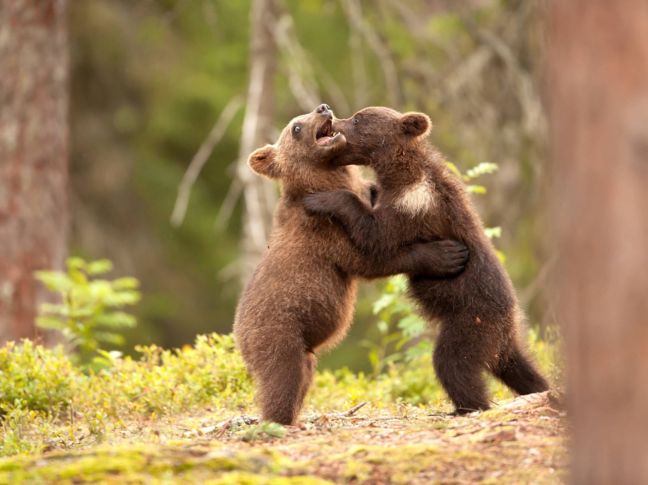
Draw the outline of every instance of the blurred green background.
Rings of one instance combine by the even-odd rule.
[[[217,223],[217,215],[235,177],[244,109],[239,110],[214,150],[193,187],[184,223],[174,228],[169,222],[180,182],[188,165],[229,102],[238,95],[245,100],[250,62],[250,0],[77,0],[70,2],[71,96],[71,254],[114,260],[117,275],[133,275],[141,280],[144,299],[135,310],[140,325],[128,335],[129,344],[151,343],[174,347],[193,342],[197,333],[230,332],[241,283],[237,269],[241,251],[243,203],[240,199],[226,223]],[[400,109],[428,112],[434,123],[431,140],[462,170],[481,162],[497,162],[500,171],[483,179],[489,193],[475,198],[487,226],[502,226],[502,236],[495,244],[507,255],[506,264],[533,325],[542,326],[553,318],[544,297],[547,258],[539,206],[543,189],[545,122],[539,93],[542,35],[539,22],[540,1],[410,1],[297,0],[279,2],[279,17],[288,41],[278,46],[273,94],[274,102],[273,125],[278,132],[292,117],[304,111],[300,82],[318,102],[327,102],[341,118],[366,105],[387,105]],[[323,361],[323,366],[362,369],[370,365],[359,342],[376,334],[369,306],[379,293],[379,284],[363,284],[355,324],[347,340]]]

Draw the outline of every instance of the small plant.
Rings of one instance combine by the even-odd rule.
[[[246,427],[237,434],[241,440],[246,442],[263,441],[274,438],[280,438],[284,436],[286,432],[285,427],[280,424],[272,422],[262,422],[262,423],[251,425]]]
[[[34,451],[35,446],[29,441],[25,435],[25,429],[29,423],[36,416],[36,412],[20,407],[16,407],[6,411],[0,424],[1,433],[0,434],[0,456],[11,455],[19,453],[26,453]]]
[[[79,354],[80,362],[87,363],[94,357],[100,359],[105,365],[107,361],[104,354],[97,355],[103,344],[122,345],[124,340],[119,331],[124,328],[136,326],[136,321],[133,316],[121,310],[123,307],[136,304],[140,299],[139,284],[136,278],[128,277],[119,278],[112,281],[96,278],[112,270],[112,263],[106,259],[88,262],[80,258],[75,257],[67,259],[67,271],[40,271],[36,273],[36,278],[43,282],[48,289],[58,294],[61,302],[56,304],[46,303],[41,305],[36,323],[41,328],[58,330],[66,337],[69,343]]]
[[[421,338],[428,330],[426,322],[416,314],[413,304],[406,297],[407,281],[404,275],[398,275],[389,279],[381,296],[373,305],[373,313],[380,318],[377,325],[380,335],[379,342],[364,341],[363,345],[369,348],[369,358],[374,376],[384,372],[389,365],[404,360],[410,361],[422,354],[428,354],[431,350],[429,339],[421,340]]]

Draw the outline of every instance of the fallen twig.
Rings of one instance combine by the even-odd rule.
[[[364,401],[353,407],[345,413],[343,413],[343,416],[348,417],[350,417],[354,415],[362,408],[368,404],[368,402]]]

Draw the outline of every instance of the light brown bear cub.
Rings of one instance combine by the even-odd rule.
[[[329,161],[346,149],[346,137],[332,132],[332,114],[328,106],[322,105],[310,113],[293,119],[283,131],[275,145],[268,145],[253,152],[248,161],[251,168],[259,174],[281,181],[282,193],[275,215],[269,246],[239,302],[234,327],[235,336],[247,366],[258,386],[257,398],[262,409],[263,419],[289,425],[295,422],[312,379],[318,352],[333,346],[344,336],[351,321],[356,294],[356,276],[376,277],[400,273],[425,274],[431,277],[445,277],[459,273],[464,267],[467,257],[466,247],[453,241],[441,241],[410,245],[394,251],[389,259],[368,259],[352,245],[340,227],[330,221],[313,219],[305,213],[302,203],[305,194],[321,191],[347,190],[367,203],[368,183],[362,179],[355,167],[330,168]]]
[[[400,113],[388,108],[373,107],[363,109],[347,120],[334,120],[334,129],[345,135],[348,147],[331,163],[343,166],[349,164],[370,165],[375,171],[381,189],[374,209],[350,191],[340,190],[306,196],[304,204],[311,213],[332,217],[339,222],[355,245],[370,257],[377,259],[394,257],[405,243],[440,237],[464,242],[470,250],[470,258],[463,273],[453,279],[441,282],[422,275],[410,274],[410,290],[427,317],[442,322],[433,358],[436,374],[459,413],[488,409],[489,403],[482,372],[488,370],[519,394],[543,391],[549,387],[524,351],[518,335],[521,315],[511,281],[498,259],[491,243],[485,235],[482,224],[461,181],[448,169],[442,156],[424,140],[431,126],[429,118],[421,113]]]

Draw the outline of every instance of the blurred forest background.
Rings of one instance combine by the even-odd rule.
[[[545,299],[545,277],[549,264],[540,209],[545,163],[545,119],[539,93],[543,38],[540,23],[542,2],[518,0],[423,1],[377,0],[240,0],[87,0],[69,2],[68,37],[70,56],[70,253],[87,258],[108,258],[115,262],[115,275],[133,275],[141,281],[144,298],[134,310],[140,324],[127,335],[129,343],[157,343],[170,347],[192,342],[198,333],[230,331],[241,282],[255,255],[245,226],[247,190],[268,190],[241,165],[252,148],[273,140],[288,120],[322,102],[330,104],[337,116],[346,117],[366,105],[387,105],[398,109],[428,112],[435,125],[430,139],[462,170],[484,161],[498,164],[500,170],[484,179],[489,194],[475,197],[486,225],[503,228],[496,245],[506,256],[506,264],[533,325],[552,323],[553,317]],[[359,342],[376,334],[370,307],[381,285],[364,285],[352,334],[323,364],[327,366],[347,365],[356,369],[368,367],[366,353],[357,351]],[[192,184],[186,212],[179,206],[170,221],[182,181],[191,160],[204,166]],[[258,107],[251,106],[250,71],[254,71],[255,57],[265,63],[264,95]],[[247,136],[242,130],[253,108],[266,129]]]

